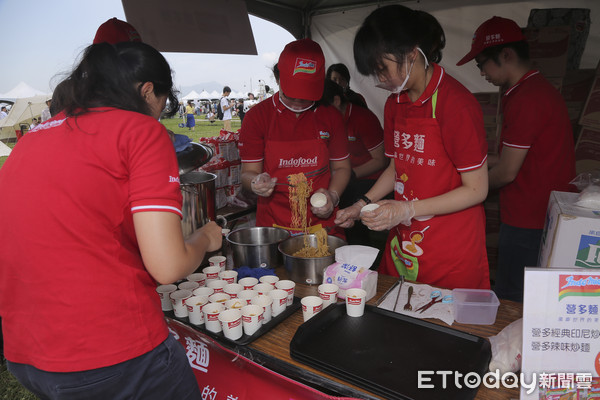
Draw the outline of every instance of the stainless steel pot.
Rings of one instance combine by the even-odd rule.
[[[344,240],[337,237],[329,235],[327,241],[331,254],[330,256],[310,258],[293,256],[294,253],[305,247],[305,235],[290,238],[279,245],[279,250],[283,256],[284,265],[289,275],[290,279],[297,283],[318,284],[322,283],[324,271],[327,267],[335,262],[335,249],[343,246],[347,244]],[[309,246],[317,247],[317,238],[315,234],[311,234],[307,236]]]
[[[268,227],[252,227],[248,228],[240,228],[229,233],[226,237],[232,252],[235,267],[247,266],[250,267],[263,267],[274,268],[283,265],[282,257],[278,249],[278,245],[289,237],[289,232],[282,228]]]
[[[183,217],[181,223],[184,237],[187,237],[197,229],[208,222],[216,220],[215,197],[215,185],[216,175],[211,173],[203,172],[190,172],[180,176],[180,182],[183,199],[183,205],[182,209]]]

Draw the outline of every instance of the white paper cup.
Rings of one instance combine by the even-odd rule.
[[[286,309],[287,305],[287,298],[288,294],[287,291],[280,289],[273,289],[266,294],[273,299],[272,308],[272,317],[276,317],[280,314]]]
[[[253,290],[257,291],[259,295],[265,295],[269,293],[270,291],[274,290],[274,286],[269,283],[257,283],[253,288]]]
[[[315,193],[311,196],[310,201],[311,205],[315,207],[322,207],[326,205],[327,203],[327,198],[325,194],[320,192],[319,193]]]
[[[214,303],[226,303],[224,302],[230,299],[230,297],[228,294],[221,292],[217,293],[215,293],[209,296],[208,298],[209,302]]]
[[[239,299],[235,298],[236,299],[232,299],[225,301],[224,306],[225,304],[226,309],[242,309],[242,307],[246,306],[247,302],[244,300]]]
[[[242,320],[242,314],[241,310],[237,309],[230,309],[221,312],[218,318],[221,323],[223,333],[225,337],[231,340],[236,340],[242,337],[243,333]]]
[[[280,280],[275,283],[275,288],[285,290],[287,293],[287,306],[293,305],[292,304],[294,299],[295,283],[294,281],[290,280]]]
[[[217,293],[223,292],[224,287],[228,284],[228,282],[220,279],[216,279],[218,280],[213,280],[207,283],[207,287],[212,288],[216,294]]]
[[[214,293],[214,289],[206,287],[199,287],[192,292],[194,296],[205,296],[207,297],[213,294]]]
[[[241,299],[246,300],[247,304],[250,304],[251,300],[255,297],[259,295],[258,292],[251,289],[245,289],[238,293],[238,294],[237,298]]]
[[[226,257],[224,256],[212,256],[214,257],[210,257],[208,261],[210,266],[217,266],[220,268],[220,272],[225,270],[226,262]]]
[[[188,310],[188,314],[189,322],[194,325],[200,325],[204,324],[204,319],[202,311],[202,307],[209,302],[207,296],[193,296],[185,300],[186,305]]]
[[[204,315],[205,328],[209,331],[214,332],[221,332],[222,328],[221,324],[218,318],[220,313],[225,310],[225,306],[221,303],[208,303],[202,307],[202,311]]]
[[[251,303],[253,305],[260,305],[263,309],[263,316],[262,323],[265,324],[272,320],[272,305],[273,301],[271,297],[266,295],[259,295],[252,298]]]
[[[259,282],[257,278],[251,277],[244,277],[246,278],[239,279],[238,282],[239,284],[243,285],[245,290],[248,290],[253,288]]]
[[[242,319],[243,329],[245,334],[250,336],[254,334],[262,325],[263,314],[264,312],[263,307],[256,305],[246,305],[241,309],[242,313]]]
[[[228,282],[226,283],[237,283],[237,280],[238,272],[233,270],[224,270],[226,271],[221,271],[219,274],[219,278]]]
[[[184,301],[192,296],[192,292],[189,290],[180,290],[173,291],[170,295],[171,300],[175,316],[180,318],[187,317],[188,313],[187,308]]]
[[[301,301],[303,316],[305,322],[311,318],[323,309],[323,301],[320,297],[316,296],[307,296],[303,298],[302,297]]]
[[[318,286],[318,290],[319,296],[323,301],[323,308],[325,308],[332,304],[335,304],[337,301],[337,296],[339,291],[339,287],[335,284],[329,284],[325,283],[327,284],[322,284]]]
[[[232,299],[237,298],[238,294],[243,290],[243,286],[237,283],[230,283],[226,285],[225,285],[223,289],[223,292],[229,294]]]
[[[170,298],[170,294],[177,290],[177,286],[174,284],[168,284],[162,285],[157,286],[156,290],[160,298],[161,302],[161,307],[163,311],[169,311],[173,310],[173,305]]]
[[[366,301],[366,291],[362,289],[356,288],[350,288],[352,289],[347,289],[345,293],[346,297],[346,308],[348,316],[355,317],[359,317],[363,315]]]
[[[202,270],[206,277],[206,284],[208,287],[208,283],[214,280],[218,280],[219,278],[220,267],[216,266],[208,266],[210,267],[206,267]]]
[[[260,283],[268,283],[274,286],[275,286],[276,282],[279,281],[279,277],[278,277],[274,275],[265,275],[259,278],[259,280]]]
[[[374,203],[370,203],[362,207],[360,213],[361,215],[363,212],[367,212],[372,211],[380,207],[379,204]]]
[[[199,283],[198,282],[190,281],[184,281],[178,285],[178,289],[183,290],[188,290],[192,291],[200,287]]]
[[[194,273],[187,276],[186,279],[189,281],[198,282],[200,287],[206,286],[206,276],[205,274],[200,272],[201,273]]]

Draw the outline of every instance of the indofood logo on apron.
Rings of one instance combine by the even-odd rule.
[[[581,235],[579,245],[577,250],[577,254],[575,262],[575,266],[581,267],[592,268],[600,268],[600,238],[597,236],[585,235]]]
[[[287,168],[310,167],[316,167],[318,164],[318,155],[313,158],[304,158],[302,157],[286,159],[280,159],[278,168]]]

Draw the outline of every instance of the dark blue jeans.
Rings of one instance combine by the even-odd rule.
[[[494,291],[499,298],[522,302],[523,300],[524,276],[524,268],[538,266],[538,259],[543,229],[527,229],[510,226],[502,223],[500,226],[498,246],[498,261]]]
[[[85,371],[67,373],[45,372],[29,365],[7,362],[7,367],[20,383],[40,398],[52,400],[114,400],[127,399],[162,400],[179,399],[200,400],[201,396],[197,381],[190,366],[183,346],[170,335],[164,342],[148,353],[116,365]]]

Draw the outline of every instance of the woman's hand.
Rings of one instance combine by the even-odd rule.
[[[209,252],[217,251],[221,248],[223,239],[221,227],[214,221],[211,221],[206,224],[202,226],[199,230],[204,237],[207,242],[207,247],[206,251]]]
[[[338,211],[335,218],[334,223],[339,226],[343,228],[349,228],[353,226],[355,220],[359,219],[362,206],[360,202],[357,202],[352,205],[346,208]]]
[[[311,206],[311,212],[316,216],[320,218],[326,219],[330,216],[334,209],[339,203],[339,195],[334,191],[330,191],[324,188],[319,188],[321,189],[316,190],[313,195],[317,193],[321,193],[325,195],[327,199],[327,201],[325,205],[319,207]]]
[[[253,192],[259,196],[264,197],[270,197],[274,190],[275,184],[277,182],[277,178],[273,178],[266,172],[262,172],[254,177],[251,182],[251,188]]]
[[[362,213],[361,218],[364,225],[373,230],[378,231],[388,230],[400,224],[409,226],[415,214],[414,207],[412,201],[381,200],[383,201],[378,202],[379,207],[375,210]]]

